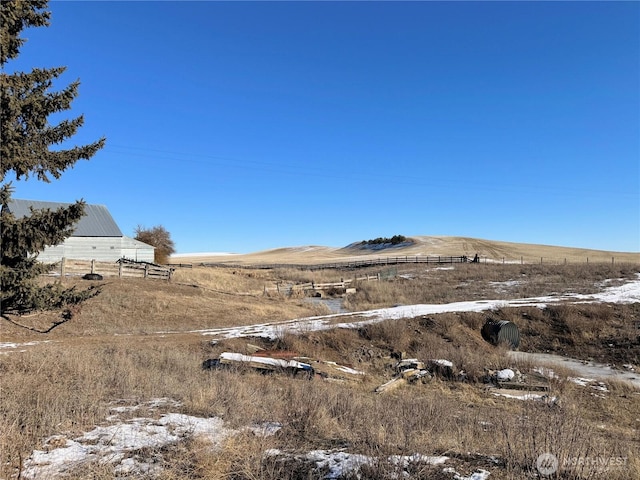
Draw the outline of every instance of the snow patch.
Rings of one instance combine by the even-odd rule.
[[[322,479],[336,479],[351,474],[357,474],[358,470],[363,466],[375,466],[379,459],[365,455],[359,454],[354,454],[343,451],[314,450],[304,454],[299,454],[287,453],[277,449],[270,449],[265,452],[266,456],[287,457],[303,461],[311,461],[315,463],[317,469],[325,469],[329,472]],[[406,470],[408,466],[414,463],[421,463],[433,465],[439,465],[444,463],[450,458],[445,456],[429,456],[415,453],[409,456],[405,456],[393,455],[387,458],[388,462],[394,465],[399,469]]]
[[[99,426],[77,438],[71,439],[57,435],[46,440],[44,450],[34,450],[29,458],[25,461],[21,477],[29,479],[59,477],[83,464],[93,462],[113,465],[116,475],[156,474],[159,468],[158,455],[150,459],[149,455],[141,456],[136,453],[141,449],[151,449],[155,451],[190,437],[197,437],[211,443],[213,447],[219,446],[226,438],[238,432],[224,427],[223,422],[219,417],[201,418],[178,413],[168,413],[155,420],[151,418],[142,417],[125,420],[120,419],[114,414],[107,419],[114,423],[106,426]],[[117,407],[111,410],[120,413],[128,413],[142,407],[153,409],[160,405],[166,405],[165,398],[157,401],[129,408]]]
[[[452,468],[450,467],[443,469],[444,473],[453,473],[454,475],[453,480],[485,480],[489,478],[490,472],[482,469],[477,470],[469,476],[462,476]]]

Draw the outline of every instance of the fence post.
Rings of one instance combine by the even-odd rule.
[[[149,265],[147,264],[145,264],[144,273],[144,278],[146,279],[148,276],[149,269]]]
[[[95,259],[92,259],[91,262],[91,274],[94,274],[95,272]]]
[[[125,263],[121,261],[119,264],[118,271],[118,277],[121,278],[122,278],[123,274],[123,263]]]
[[[65,266],[66,258],[64,257],[61,258],[60,269],[60,274],[62,279],[66,278],[65,277],[66,272],[65,271]]]

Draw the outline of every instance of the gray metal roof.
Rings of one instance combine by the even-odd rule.
[[[77,237],[121,237],[124,236],[106,207],[103,205],[95,205],[85,204],[85,214],[78,222],[72,236]],[[30,215],[30,207],[36,210],[45,209],[55,210],[61,207],[65,207],[72,204],[54,202],[11,199],[8,205],[9,211],[17,218],[19,218]]]

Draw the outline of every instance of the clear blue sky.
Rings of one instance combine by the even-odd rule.
[[[53,2],[51,27],[25,30],[28,42],[9,69],[68,66],[58,88],[80,78],[80,95],[64,118],[84,113],[85,125],[72,141],[80,145],[106,135],[108,145],[90,161],[81,161],[51,185],[33,181],[15,183],[15,198],[70,202],[83,197],[89,203],[106,204],[124,233],[132,237],[135,226],[163,225],[171,234],[179,253],[212,251],[249,252],[278,247],[309,245],[343,246],[355,241],[394,235],[458,235],[498,240],[640,252],[640,2]]]

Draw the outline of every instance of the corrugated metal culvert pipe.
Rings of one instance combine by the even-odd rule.
[[[514,323],[507,321],[501,321],[488,319],[482,328],[481,333],[484,340],[495,345],[502,343],[506,343],[513,349],[517,349],[519,345],[520,341],[519,329]]]

